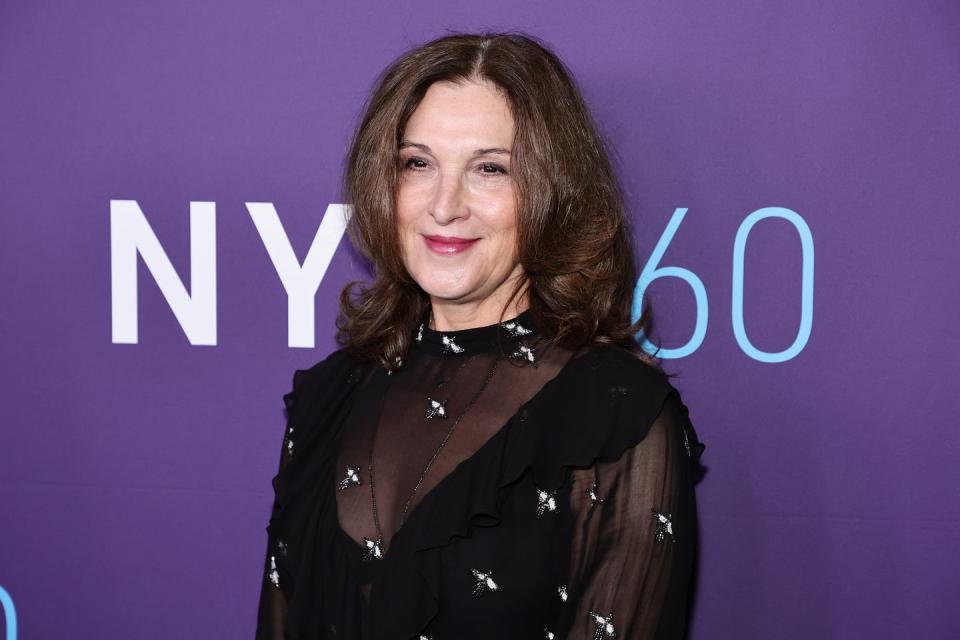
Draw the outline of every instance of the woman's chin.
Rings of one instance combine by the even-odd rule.
[[[421,287],[431,298],[439,300],[447,300],[451,301],[461,299],[467,296],[471,292],[467,289],[462,287],[426,286],[421,285]]]
[[[473,287],[473,281],[463,269],[444,269],[427,261],[420,261],[411,274],[421,288],[432,297],[446,299],[455,299],[469,294]]]

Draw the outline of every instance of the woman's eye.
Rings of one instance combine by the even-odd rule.
[[[420,169],[426,166],[426,162],[419,158],[411,157],[405,161],[404,166],[405,168],[409,168]]]
[[[500,165],[493,163],[485,163],[480,166],[483,173],[492,175],[501,174],[506,174],[507,172],[505,168]]]
[[[481,174],[495,176],[503,174],[507,174],[507,170],[501,165],[494,163],[483,163],[477,166]],[[402,163],[404,168],[416,171],[423,170],[429,166],[429,162],[417,157],[410,157]]]

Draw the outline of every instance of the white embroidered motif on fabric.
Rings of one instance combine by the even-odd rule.
[[[445,335],[442,336],[443,348],[443,353],[446,354],[453,353],[458,354],[464,352],[463,348],[456,344],[454,336],[449,336]]]
[[[514,352],[510,354],[511,359],[521,360],[529,363],[535,365],[536,361],[535,350],[522,342]]]
[[[436,417],[447,418],[447,415],[445,407],[447,400],[435,400],[428,396],[429,407],[425,414],[427,419],[430,419]]]
[[[597,492],[598,485],[595,481],[587,492],[591,502],[591,508],[605,501],[605,498],[600,497]]]
[[[564,584],[558,587],[558,593],[561,601],[566,603],[568,599],[567,586]]]
[[[552,640],[556,637],[555,636],[548,628],[544,628],[545,636],[546,640]]]
[[[345,489],[352,485],[357,485],[361,484],[359,477],[359,469],[348,465],[345,472],[345,477],[340,480],[338,488],[341,490]]]
[[[418,328],[418,331],[415,340],[418,344],[422,341],[422,337],[423,333],[424,323],[421,323]]]
[[[654,535],[656,542],[663,542],[669,535],[671,542],[675,542],[671,518],[671,514],[665,514],[651,508],[656,524]]]
[[[491,571],[482,572],[476,569],[471,569],[472,573],[476,580],[476,583],[473,588],[473,595],[478,596],[482,595],[488,591],[496,591],[499,589],[499,585],[493,580]]]
[[[613,618],[612,612],[609,612],[607,616],[603,616],[596,612],[590,610],[589,614],[596,626],[593,636],[594,640],[602,640],[603,636],[610,637],[616,637],[615,629],[612,622]]]
[[[270,565],[269,580],[273,583],[275,587],[279,588],[279,575],[277,569],[275,560],[275,556],[271,555],[270,558]]]
[[[363,536],[363,545],[365,548],[364,554],[362,558],[363,561],[369,561],[382,558],[382,539],[379,537],[373,539]]]
[[[548,491],[536,488],[538,501],[537,510],[537,515],[543,515],[546,511],[555,512],[557,511],[556,491]]]
[[[508,322],[502,323],[503,328],[509,333],[511,337],[520,337],[532,333],[532,330],[522,326],[521,324],[515,321],[510,321]]]

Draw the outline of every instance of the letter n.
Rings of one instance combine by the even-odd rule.
[[[153,277],[189,341],[192,345],[216,345],[216,261],[215,202],[190,202],[190,291],[185,287],[139,206],[136,200],[110,200],[111,225],[112,343],[136,344],[138,340],[138,296],[137,283],[138,253]]]

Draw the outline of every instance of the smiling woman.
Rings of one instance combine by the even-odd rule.
[[[494,322],[507,302],[511,287],[521,280],[524,270],[517,257],[517,225],[516,192],[510,169],[510,149],[512,145],[514,124],[507,100],[492,82],[437,82],[431,85],[406,125],[400,145],[400,176],[396,207],[404,265],[421,289],[432,297],[433,315],[437,329],[453,329]],[[505,312],[511,317],[520,312],[515,303]]]
[[[649,318],[629,322],[636,268],[620,189],[582,99],[564,65],[541,42],[521,34],[448,35],[403,54],[379,78],[352,143],[345,174],[345,200],[354,204],[349,238],[374,265],[373,283],[349,283],[342,291],[338,338],[342,347],[308,369],[296,371],[284,400],[288,413],[270,518],[256,637],[365,639],[682,638],[697,537],[694,484],[702,448],[679,393],[653,359],[640,350],[634,336]]]

